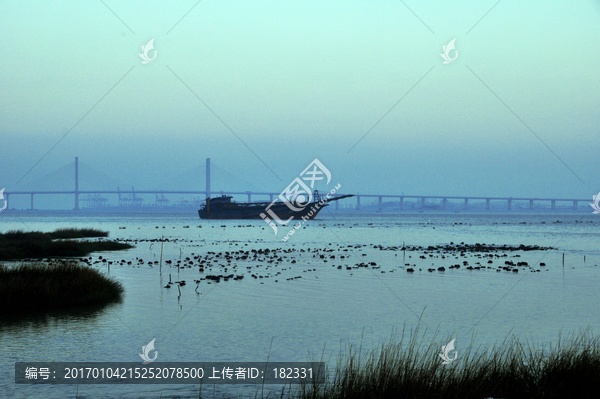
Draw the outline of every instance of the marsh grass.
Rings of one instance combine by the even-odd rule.
[[[91,228],[64,228],[62,229],[58,229],[51,233],[49,233],[53,238],[58,239],[84,238],[101,237],[108,237],[109,233],[108,232],[95,229]]]
[[[23,264],[11,267],[0,265],[0,315],[7,315],[35,311],[40,311],[99,305],[121,301],[124,290],[123,286],[115,280],[105,276],[97,270],[74,262],[59,261],[51,264],[36,263],[30,264]]]
[[[320,385],[310,384],[291,387],[287,397],[297,399],[355,399],[410,398],[462,399],[505,398],[509,399],[528,398],[600,398],[600,341],[598,336],[594,337],[589,330],[583,330],[564,339],[560,336],[557,344],[540,350],[528,340],[524,343],[514,336],[507,337],[504,342],[491,348],[464,349],[458,348],[458,359],[444,366],[440,357],[441,347],[451,340],[437,340],[437,332],[428,344],[424,341],[425,335],[418,337],[418,331],[407,336],[404,330],[400,336],[395,335],[388,342],[366,351],[349,347],[340,353],[335,369],[328,372],[326,382]]]
[[[94,251],[106,251],[128,249],[134,247],[128,244],[109,241],[74,241],[69,239],[83,238],[104,237],[108,237],[108,232],[92,229],[59,229],[51,233],[35,232],[11,231],[4,233],[0,233],[0,260],[13,260],[29,258],[58,257],[80,257],[85,256]]]

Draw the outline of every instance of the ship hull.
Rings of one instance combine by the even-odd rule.
[[[244,206],[237,204],[237,206],[229,207],[220,207],[210,212],[202,209],[198,211],[200,219],[263,219],[260,214],[264,214],[268,219],[273,219],[266,211],[267,205],[260,205]],[[282,221],[286,221],[292,217],[296,219],[304,217],[312,220],[327,204],[320,205],[313,203],[300,211],[293,211],[283,204],[279,205],[274,205],[269,208]],[[315,205],[319,206],[318,209]]]

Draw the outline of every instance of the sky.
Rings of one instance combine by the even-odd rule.
[[[352,1],[127,1],[0,1],[0,190],[52,189],[58,170],[69,171],[76,156],[92,173],[82,177],[82,187],[103,189],[108,181],[141,190],[176,187],[202,191],[186,173],[200,173],[207,157],[222,172],[213,176],[213,186],[238,190],[247,183],[248,189],[280,192],[316,158],[328,168],[343,193],[470,196],[588,198],[600,191],[600,68],[600,1],[582,0],[526,1]],[[456,60],[443,64],[443,47],[455,38],[455,48],[448,55]],[[152,38],[154,45],[146,65],[138,54]]]

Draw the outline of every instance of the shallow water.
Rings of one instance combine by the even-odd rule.
[[[61,227],[92,227],[109,231],[110,238],[137,240],[136,248],[125,251],[92,254],[93,263],[101,256],[113,261],[133,261],[133,265],[95,263],[96,267],[125,284],[125,301],[99,309],[1,321],[0,326],[0,346],[4,355],[0,361],[0,392],[7,397],[50,398],[79,397],[198,397],[198,387],[189,385],[80,385],[34,386],[14,384],[14,363],[18,361],[140,361],[141,347],[154,338],[159,361],[304,361],[315,358],[335,359],[341,343],[360,344],[367,347],[387,339],[395,329],[414,328],[421,316],[421,328],[439,329],[441,337],[455,337],[459,359],[476,332],[475,345],[500,343],[510,331],[537,342],[556,342],[559,331],[568,332],[591,326],[596,333],[600,328],[597,312],[600,301],[597,291],[600,281],[600,216],[589,214],[523,214],[415,213],[358,215],[324,213],[300,229],[284,244],[263,221],[202,221],[192,214],[60,216],[51,213],[32,215],[1,215],[1,231],[15,229],[51,231]],[[479,259],[470,253],[457,257],[411,251],[404,252],[379,250],[372,245],[401,246],[403,242],[414,247],[454,243],[553,246],[558,250],[505,252],[508,257]],[[278,252],[279,262],[263,255],[254,260],[233,260],[225,273],[226,260],[221,259],[203,273],[196,267],[178,268],[165,263],[212,252],[267,249],[295,249],[288,253]],[[252,394],[261,387],[220,386],[204,386],[204,397]],[[244,280],[215,283],[200,282],[197,294],[195,280],[207,274],[244,274]],[[540,273],[521,267],[518,273],[495,270],[507,260],[526,262]],[[147,261],[160,261],[161,243],[142,241],[169,238],[162,246],[162,268]],[[476,262],[493,269],[465,270],[464,260],[474,267]],[[186,280],[186,286],[165,288],[170,277],[172,281]],[[376,267],[345,269],[362,262],[376,262]],[[416,272],[407,274],[405,263],[413,264]],[[427,272],[428,268],[446,267],[445,272]],[[459,262],[461,269],[448,269]],[[145,260],[138,267],[136,257]]]

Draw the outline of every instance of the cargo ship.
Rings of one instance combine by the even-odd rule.
[[[320,210],[329,205],[330,202],[354,196],[355,195],[343,195],[330,198],[326,198],[322,196],[315,189],[313,197],[313,201],[301,210],[297,211],[292,210],[283,202],[278,201],[272,202],[253,202],[243,203],[232,201],[233,196],[223,195],[216,197],[206,199],[206,204],[202,206],[198,212],[200,219],[263,219],[273,213],[281,220],[287,220],[291,217],[314,219]],[[322,206],[319,202],[323,202]]]

